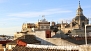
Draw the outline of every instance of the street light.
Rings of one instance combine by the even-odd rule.
[[[86,24],[85,27],[85,42],[87,46],[87,34],[86,30],[88,30],[86,28],[88,27],[86,26],[91,26],[90,24]]]
[[[87,46],[87,40],[86,29],[87,25],[85,25],[85,42]]]

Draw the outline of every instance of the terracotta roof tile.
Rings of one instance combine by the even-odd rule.
[[[40,41],[38,41],[34,35],[25,35],[21,37],[20,37],[17,39],[11,42],[10,42],[6,44],[16,44],[18,39],[19,40],[20,40],[28,44],[40,43]]]

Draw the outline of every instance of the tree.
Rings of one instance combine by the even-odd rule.
[[[55,32],[55,35],[58,30],[58,28],[55,24],[54,26],[50,26],[50,30],[54,32]]]

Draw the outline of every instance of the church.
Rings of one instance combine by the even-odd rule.
[[[89,19],[88,18],[84,16],[83,11],[82,7],[81,9],[80,0],[79,2],[78,8],[76,14],[76,15],[68,25],[67,21],[65,24],[62,20],[61,26],[61,30],[65,33],[70,33],[75,34],[73,33],[78,34],[84,34],[84,29],[86,24],[89,24]],[[78,36],[78,35],[77,34],[77,36]]]

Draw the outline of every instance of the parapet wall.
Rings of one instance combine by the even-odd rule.
[[[71,50],[84,51],[91,51],[91,46],[89,45],[83,45],[71,46],[72,45],[68,46],[57,46],[45,45],[39,45],[27,44],[27,46],[25,47],[31,48],[35,48],[48,49],[54,49],[63,50],[67,50],[71,51]]]
[[[39,45],[27,44],[27,46],[25,47],[32,48],[36,48],[49,49],[53,49],[66,50],[79,50],[79,46],[58,46],[46,45]]]

